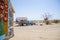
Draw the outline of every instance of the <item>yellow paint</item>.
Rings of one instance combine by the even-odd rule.
[[[4,34],[8,35],[8,20],[6,23],[3,19],[4,29]],[[8,4],[8,0],[5,0],[5,4]]]
[[[4,32],[7,36],[8,32],[8,20],[7,22],[3,22],[4,24]]]

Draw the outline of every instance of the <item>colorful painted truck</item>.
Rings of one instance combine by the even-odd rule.
[[[28,21],[26,17],[17,17],[16,19],[16,23],[17,23],[21,26],[28,25]]]
[[[26,26],[30,25],[34,25],[36,24],[32,21],[30,21],[25,17],[17,17],[16,19],[16,23],[20,25],[18,26]]]

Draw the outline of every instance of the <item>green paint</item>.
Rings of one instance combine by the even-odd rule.
[[[3,21],[0,17],[0,36],[4,34],[4,30]]]

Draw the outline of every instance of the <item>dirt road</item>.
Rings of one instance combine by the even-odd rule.
[[[23,26],[15,27],[14,28],[14,37],[13,37],[9,40],[60,40],[60,24],[55,24],[53,25],[49,25],[37,26],[25,26],[21,27]]]

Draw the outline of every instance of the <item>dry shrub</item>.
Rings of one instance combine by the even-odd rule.
[[[47,25],[51,23],[47,20],[46,22],[45,20],[45,24],[47,24]]]
[[[59,23],[59,20],[54,20],[53,23]]]

